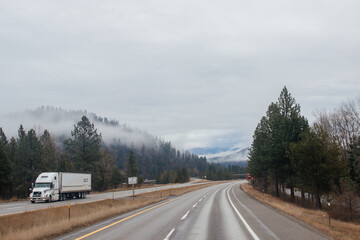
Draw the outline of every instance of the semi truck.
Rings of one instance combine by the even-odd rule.
[[[91,174],[81,173],[50,172],[42,172],[37,178],[31,190],[29,198],[32,204],[38,201],[43,201],[47,202],[56,201],[63,201],[67,199],[80,198],[84,198],[91,190]]]

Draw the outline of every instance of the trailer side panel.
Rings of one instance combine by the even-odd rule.
[[[78,192],[90,192],[91,190],[91,174],[75,173],[61,173],[61,192],[63,193]]]

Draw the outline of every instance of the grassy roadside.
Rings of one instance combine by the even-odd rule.
[[[197,185],[180,188],[176,188],[136,195],[135,199],[129,198],[102,200],[95,202],[72,205],[70,209],[70,221],[69,218],[69,210],[68,206],[55,207],[39,210],[10,215],[0,216],[0,239],[4,240],[17,239],[27,239],[31,240],[42,239],[47,239],[70,232],[78,228],[84,227],[106,219],[115,216],[141,208],[161,201],[165,199],[169,196],[176,196],[181,195],[187,192],[193,191],[213,185],[218,183],[208,183]]]
[[[246,183],[242,184],[242,188],[246,193],[260,201],[265,203],[290,215],[298,219],[311,225],[320,230],[326,234],[333,237],[333,239],[350,240],[360,240],[360,225],[355,224],[331,219],[331,224],[329,227],[328,217],[328,213],[324,211],[317,210],[313,210],[302,208],[293,204],[286,202],[271,196],[272,195],[264,194],[252,188],[250,184]]]
[[[178,196],[188,192],[194,191],[199,189],[211,186],[217,184],[221,183],[219,182],[208,182],[210,183],[205,183],[200,185],[196,185],[178,188],[175,188],[163,190],[152,192],[140,194],[136,195],[136,197],[149,198],[159,198],[173,196]]]
[[[55,207],[34,211],[2,216],[0,218],[0,239],[6,240],[7,239],[46,239],[55,236],[67,233],[77,228],[84,227],[105,219],[131,211],[160,201],[164,199],[159,198],[157,199],[125,199],[113,200],[111,199],[88,203],[72,205],[70,209],[70,221],[69,218],[69,210],[68,206]]]

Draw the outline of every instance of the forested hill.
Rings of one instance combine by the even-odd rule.
[[[2,117],[2,122],[0,128],[0,155],[2,183],[0,187],[0,194],[2,198],[9,198],[15,196],[22,198],[28,196],[28,189],[41,172],[57,171],[68,172],[88,172],[92,174],[92,186],[94,190],[101,191],[116,187],[126,180],[127,176],[137,176],[141,179],[156,179],[158,183],[179,182],[188,181],[190,176],[197,176],[215,180],[229,179],[244,169],[240,167],[231,166],[225,167],[219,165],[207,163],[206,158],[184,151],[177,150],[168,142],[145,132],[122,125],[117,121],[100,117],[85,111],[68,111],[51,107],[43,107],[32,111],[20,112]],[[17,130],[11,129],[17,125]]]
[[[8,114],[4,116],[1,116],[2,120],[1,127],[5,130],[9,137],[17,137],[19,126],[23,125],[24,129],[33,129],[38,133],[42,133],[45,129],[51,132],[58,144],[62,144],[64,139],[69,138],[75,124],[80,121],[82,116],[86,116],[95,126],[95,127],[102,136],[102,140],[107,144],[121,141],[122,144],[139,148],[143,145],[148,146],[155,147],[159,146],[162,141],[158,138],[144,131],[129,126],[125,124],[120,124],[118,120],[110,119],[106,117],[102,117],[98,116],[94,113],[90,113],[84,110],[73,110],[69,111],[59,108],[48,106],[46,107],[41,107],[34,110],[30,110]]]
[[[7,126],[10,125],[9,137],[18,137],[18,130],[21,124],[26,132],[27,130],[34,129],[37,135],[41,135],[44,130],[48,130],[55,141],[59,152],[66,148],[64,141],[70,137],[75,125],[81,120],[82,116],[86,116],[101,136],[103,147],[110,153],[119,169],[125,169],[130,152],[134,152],[138,163],[140,172],[144,178],[154,179],[166,170],[175,170],[181,168],[186,167],[191,175],[198,175],[206,170],[206,159],[190,153],[176,150],[170,143],[148,133],[124,124],[120,124],[119,121],[98,116],[96,114],[81,110],[73,111],[67,111],[60,108],[49,107],[41,107],[35,110],[30,110],[16,113],[5,116],[5,126],[0,126],[6,134],[7,132]],[[16,136],[14,133],[16,129]]]

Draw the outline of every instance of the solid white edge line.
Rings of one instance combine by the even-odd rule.
[[[230,198],[229,193],[229,189],[231,188],[230,186],[227,190],[227,196],[230,203],[233,208],[249,232],[255,240],[260,240],[260,239],[251,228],[243,217],[237,209]]]
[[[261,222],[258,218],[248,207],[243,204],[235,194],[234,192],[234,188],[231,188],[231,191],[235,198],[239,202],[240,206],[241,206],[252,215],[253,218],[258,221],[259,225],[260,223],[261,225],[274,239],[279,240],[280,240],[273,231],[268,228],[265,224]]]
[[[171,236],[175,230],[175,228],[173,228],[164,239],[165,240],[169,240]]]
[[[190,211],[187,211],[185,215],[180,219],[183,220],[188,216],[188,215]]]

